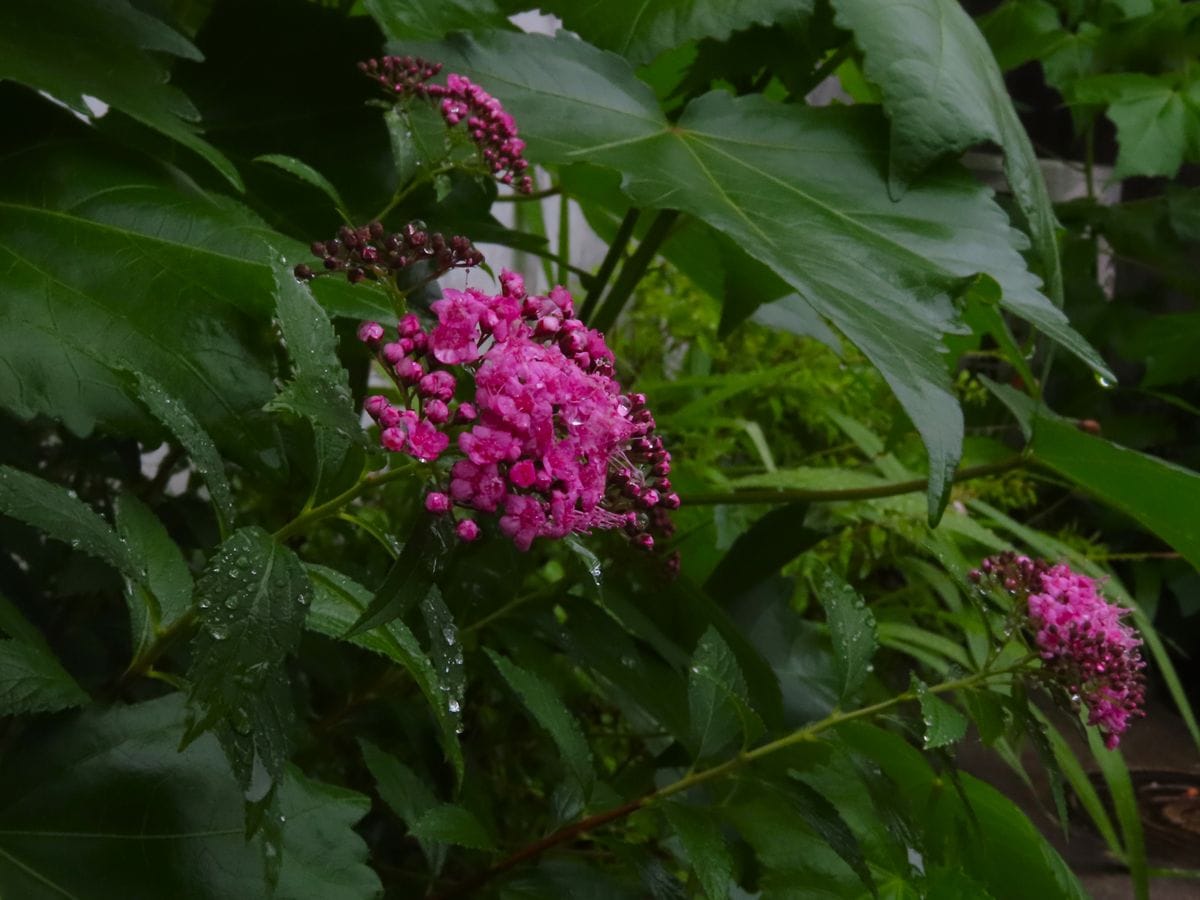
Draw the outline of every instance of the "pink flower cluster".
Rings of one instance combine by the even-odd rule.
[[[458,536],[469,541],[479,534],[478,524],[462,511],[497,515],[500,530],[524,551],[539,537],[558,538],[599,529],[624,529],[638,546],[651,550],[656,537],[672,533],[669,511],[680,505],[669,481],[670,462],[643,394],[623,394],[613,375],[613,357],[601,334],[576,319],[571,294],[557,286],[546,296],[527,296],[521,276],[505,271],[500,275],[501,293],[492,297],[476,289],[448,290],[431,307],[437,321],[428,331],[412,313],[400,319],[397,341],[385,343],[382,325],[364,322],[358,334],[376,353],[393,377],[404,403],[397,407],[381,395],[368,398],[365,409],[380,424],[382,446],[429,463],[439,459],[454,445],[452,466],[442,468],[444,483],[425,497],[430,513],[456,515]]]
[[[1135,629],[1121,620],[1127,611],[1105,600],[1098,592],[1096,582],[1062,564],[1053,565],[1009,552],[985,559],[978,570],[970,573],[974,581],[989,581],[1026,600],[1027,625],[1043,663],[1043,670],[1056,683],[1064,687],[1074,703],[1085,702],[1089,712],[1088,725],[1098,726],[1109,749],[1115,748],[1133,718],[1144,715],[1144,664],[1140,652],[1141,641]]]
[[[371,59],[359,64],[360,70],[381,84],[390,96],[439,101],[439,109],[448,127],[452,128],[464,122],[471,139],[476,145],[482,158],[496,177],[504,184],[514,184],[521,193],[532,193],[532,179],[525,173],[529,164],[523,157],[525,142],[519,138],[515,120],[503,108],[498,100],[463,75],[449,73],[446,86],[427,83],[442,70],[442,64],[407,56],[401,57],[387,56],[380,59]]]

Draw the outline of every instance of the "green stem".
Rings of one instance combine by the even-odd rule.
[[[497,196],[493,202],[499,203],[508,202],[520,202],[537,201],[558,195],[562,193],[562,188],[559,186],[552,186],[545,189],[534,191],[528,194],[514,193],[509,195]]]
[[[813,740],[822,733],[847,722],[870,717],[899,705],[919,699],[917,693],[909,690],[881,702],[847,712],[835,711],[823,719],[805,726],[782,737],[709,768],[693,772],[663,787],[610,809],[582,819],[522,848],[486,870],[437,896],[434,900],[448,900],[471,892],[501,874],[537,858],[548,850],[661,801],[732,773],[747,765],[795,745]],[[983,671],[931,687],[929,693],[944,693],[976,686],[994,677],[1009,674],[1025,665],[1032,657],[1028,657],[1013,665],[997,671]]]
[[[558,257],[557,283],[566,287],[568,281],[568,277],[570,253],[570,213],[569,196],[565,193],[561,193],[559,203],[558,240],[556,249]]]
[[[877,499],[921,491],[927,487],[928,479],[924,478],[869,487],[842,489],[750,489],[727,492],[699,492],[682,495],[683,504],[690,505],[743,504],[809,502],[834,502]],[[953,479],[955,483],[999,474],[1028,465],[1031,461],[1023,456],[1015,456],[1002,461],[964,468],[958,471]]]
[[[419,188],[430,182],[437,176],[450,173],[455,170],[456,166],[443,166],[424,174],[419,178],[415,179],[403,188],[397,190],[384,208],[373,217],[372,221],[381,221],[404,200]]]
[[[584,300],[579,306],[577,314],[582,317],[584,309],[591,312],[599,302],[617,265],[623,256],[628,245],[641,212],[639,208],[630,208],[623,218],[590,287]]]
[[[322,504],[305,510],[273,534],[275,540],[282,542],[304,530],[314,523],[322,519],[337,515],[344,506],[365,492],[375,487],[411,475],[413,466],[402,466],[378,474],[368,475],[347,490]]]
[[[610,330],[680,215],[677,210],[662,210],[655,217],[633,255],[627,260],[602,305],[596,309],[591,326],[602,332]]]

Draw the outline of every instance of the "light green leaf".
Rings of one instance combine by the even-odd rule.
[[[146,574],[128,546],[104,520],[71,491],[38,477],[7,466],[0,466],[0,513],[19,520],[80,551],[105,562],[132,580],[141,581]]]
[[[826,566],[821,566],[815,588],[825,610],[834,650],[833,662],[839,688],[839,697],[843,701],[851,698],[864,683],[871,669],[871,662],[877,646],[874,617],[858,593]]]
[[[1077,81],[1070,88],[1068,98],[1074,104],[1104,103],[1108,105],[1106,112],[1116,127],[1119,151],[1112,178],[1121,179],[1133,176],[1159,176],[1174,177],[1183,163],[1200,160],[1200,79],[1180,88],[1171,80],[1139,73],[1124,73],[1093,76]]]
[[[1128,768],[1120,751],[1106,749],[1095,729],[1088,728],[1087,732],[1090,749],[1108,788],[1116,818],[1121,830],[1123,848],[1129,869],[1136,900],[1149,900],[1149,888],[1145,838],[1142,824],[1141,813]]]
[[[491,34],[476,40],[462,37],[437,45],[402,45],[403,50],[438,58],[489,87],[516,118],[529,142],[528,156],[548,162],[589,162],[618,170],[625,176],[624,191],[637,206],[681,209],[723,232],[773,271],[865,352],[883,374],[921,434],[930,455],[930,513],[936,520],[943,507],[961,448],[962,420],[942,359],[941,335],[963,330],[950,299],[961,289],[961,278],[984,271],[1003,286],[1003,304],[1096,364],[1097,359],[1043,295],[1019,255],[1021,239],[985,189],[955,166],[940,166],[898,200],[889,197],[879,146],[883,124],[877,111],[863,108],[808,108],[772,103],[759,95],[735,98],[716,92],[692,101],[676,124],[666,122],[651,92],[620,59],[565,36]]]
[[[313,591],[306,573],[295,554],[258,527],[239,529],[215,552],[195,588],[199,630],[194,640],[189,702],[197,715],[188,736],[210,729],[218,734],[248,801],[254,805],[268,798],[283,776],[289,753],[289,730],[294,714],[285,658],[296,649]]]
[[[242,189],[241,178],[227,158],[198,134],[199,113],[185,94],[168,84],[169,66],[156,54],[163,53],[196,62],[204,58],[188,40],[162,22],[123,0],[95,3],[88,0],[61,0],[48,16],[47,11],[30,4],[5,4],[0,10],[0,80],[13,80],[49,94],[82,116],[92,116],[84,96],[96,98],[205,157],[235,188]]]
[[[913,674],[912,679],[913,689],[916,691],[925,728],[924,739],[924,749],[933,749],[949,745],[965,737],[968,720],[961,712],[931,691],[925,683]]]
[[[280,879],[273,894],[264,875],[262,838],[245,839],[242,802],[217,741],[206,735],[179,752],[178,744],[185,717],[182,698],[177,693],[147,703],[86,712],[49,732],[29,733],[6,753],[0,772],[0,895],[23,900],[63,900],[64,896],[94,900],[128,900],[135,897],[260,900],[319,896],[324,900],[375,900],[382,890],[377,877],[367,864],[367,846],[352,828],[370,809],[366,797],[309,779],[291,769],[279,792],[279,813],[284,817]]]
[[[1032,240],[1047,293],[1056,306],[1062,306],[1062,278],[1052,206],[1034,149],[1017,115],[999,69],[984,37],[957,0],[916,0],[904,3],[879,3],[868,0],[832,0],[839,23],[853,31],[856,41],[865,52],[865,73],[882,89],[885,109],[892,120],[890,164],[893,184],[906,186],[937,159],[960,152],[987,140],[1004,149],[1006,174]],[[1106,369],[1103,360],[1067,326],[1065,318],[1037,302],[1028,303],[1005,287],[1005,305],[1029,320],[1100,372]]]
[[[437,798],[422,779],[399,759],[364,739],[360,739],[359,743],[367,766],[375,780],[380,797],[407,825],[415,822],[424,814],[438,805]],[[445,847],[441,842],[419,839],[422,850],[434,871],[440,871],[445,859]]]
[[[977,24],[989,43],[1001,70],[1008,71],[1051,50],[1066,34],[1056,8],[1046,0],[1007,0],[996,9],[977,20]]]
[[[689,668],[688,695],[691,739],[696,759],[708,758],[723,749],[740,731],[745,746],[764,733],[762,720],[749,704],[746,682],[734,654],[716,628],[710,625],[699,640]]]
[[[306,627],[334,639],[345,640],[392,660],[408,671],[425,698],[438,724],[443,749],[460,783],[464,773],[464,762],[457,731],[460,718],[449,710],[436,670],[422,649],[415,635],[400,619],[394,619],[383,626],[346,637],[348,631],[370,603],[372,594],[366,588],[335,570],[320,565],[308,565],[308,570],[314,589],[312,608],[305,621]]]
[[[256,157],[254,161],[274,166],[294,176],[302,181],[319,190],[330,200],[336,210],[345,214],[346,206],[334,185],[323,175],[311,166],[295,157],[279,154],[266,154]]]
[[[726,900],[733,885],[734,866],[728,847],[723,837],[718,823],[707,809],[678,802],[669,802],[660,806],[670,826],[678,837],[689,862],[706,896],[711,900]]]
[[[416,821],[410,824],[410,831],[416,837],[425,841],[451,844],[477,850],[493,850],[494,845],[489,835],[477,818],[465,808],[451,804],[442,804],[427,811]]]
[[[551,684],[536,674],[520,667],[487,648],[488,656],[509,685],[519,696],[538,722],[551,736],[558,748],[566,767],[578,785],[585,800],[590,797],[595,780],[595,775],[591,751],[579,725]]]
[[[725,40],[735,32],[785,19],[791,20],[810,15],[814,5],[813,0],[744,0],[734,3],[719,0],[584,0],[540,0],[539,7],[562,18],[564,26],[598,47],[614,51],[636,64],[648,62],[661,52],[700,39]]]

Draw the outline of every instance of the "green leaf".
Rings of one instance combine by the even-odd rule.
[[[399,759],[364,739],[360,739],[359,744],[363,754],[364,761],[375,780],[380,797],[405,823],[410,825],[431,809],[438,805],[437,798],[422,779]],[[422,851],[435,872],[440,870],[445,858],[445,849],[441,842],[419,839]]]
[[[821,566],[815,589],[824,607],[834,649],[833,662],[839,689],[839,697],[843,702],[849,699],[861,688],[871,670],[871,662],[877,646],[874,617],[858,593],[826,566]]]
[[[283,776],[289,753],[289,730],[294,714],[285,660],[297,647],[313,589],[297,556],[257,526],[238,530],[215,552],[195,588],[199,629],[194,640],[189,703],[197,713],[189,737],[207,729],[217,732],[248,802],[255,804],[265,801]]]
[[[566,767],[578,785],[585,800],[590,797],[595,780],[592,754],[581,728],[551,684],[536,674],[520,667],[487,648],[488,656],[509,685],[519,696],[538,722],[551,736],[558,748]]]
[[[494,845],[489,835],[477,818],[465,808],[451,804],[442,804],[427,811],[416,821],[410,824],[410,831],[416,837],[424,841],[445,843],[480,850],[493,850]]]
[[[63,422],[72,432],[86,437],[98,424],[115,433],[143,435],[158,430],[133,395],[124,370],[146,374],[186,406],[230,458],[247,465],[278,466],[279,450],[261,407],[273,396],[274,352],[266,327],[275,303],[270,266],[278,260],[277,247],[300,260],[308,251],[274,231],[237,203],[199,190],[175,172],[129,157],[95,141],[71,140],[12,153],[0,176],[0,354],[11,364],[0,369],[0,405],[22,420],[41,414]],[[387,316],[390,308],[373,288],[325,279],[316,289],[328,309],[360,317]]]
[[[399,617],[427,595],[434,582],[435,574],[445,563],[445,556],[449,549],[449,539],[437,523],[420,516],[415,523],[407,541],[365,610],[346,634],[349,638],[367,632]]]
[[[204,58],[188,40],[159,20],[123,0],[96,3],[89,0],[62,0],[50,15],[35,7],[22,4],[7,4],[0,11],[0,80],[13,80],[49,94],[80,115],[91,118],[92,113],[84,99],[87,95],[115,108],[205,157],[236,189],[243,186],[236,169],[222,153],[200,137],[196,125],[200,115],[185,94],[167,84],[169,67],[157,54],[166,54],[196,62]]]
[[[1171,78],[1151,76],[1140,72],[1092,76],[1075,82],[1068,91],[1069,102],[1080,104],[1107,103],[1106,113],[1116,127],[1119,152],[1113,174],[1114,180],[1134,176],[1175,176],[1183,162],[1200,161],[1200,79],[1178,88]]]
[[[439,45],[403,45],[401,49],[441,59],[488,87],[514,115],[529,143],[529,157],[546,162],[591,162],[623,173],[623,191],[638,206],[679,209],[706,221],[768,267],[850,338],[879,368],[921,434],[930,455],[930,515],[936,520],[943,508],[961,447],[962,420],[941,355],[941,335],[962,331],[951,301],[965,277],[984,272],[1003,286],[1003,304],[1094,364],[1103,366],[1039,290],[1019,255],[1021,240],[986,190],[955,165],[938,166],[897,201],[888,196],[879,112],[864,108],[804,108],[774,103],[759,95],[734,98],[718,91],[691,102],[676,124],[666,122],[652,93],[620,59],[572,39],[496,33],[475,40],[461,36]]]
[[[711,900],[727,900],[733,885],[734,864],[719,825],[710,812],[703,808],[678,802],[667,802],[660,807],[669,824],[679,838],[688,862],[695,873],[705,895]]]
[[[441,694],[441,700],[457,731],[461,730],[462,706],[466,688],[466,676],[464,668],[464,656],[461,641],[453,615],[445,603],[438,587],[433,585],[419,604],[430,639],[430,655],[437,678],[437,684]]]
[[[1037,406],[1033,400],[1011,390],[993,389],[1032,433],[1030,447],[1036,461],[1066,477],[1106,504],[1124,513],[1167,542],[1194,566],[1200,567],[1200,520],[1193,513],[1200,505],[1200,474],[1154,457],[1118,445],[1080,430],[1071,423]]]
[[[786,795],[796,808],[805,822],[819,835],[858,876],[874,897],[879,895],[858,839],[842,817],[837,808],[826,798],[803,780],[799,773],[790,770],[791,780],[786,789]]]
[[[293,378],[268,405],[268,409],[285,410],[308,419],[316,426],[327,428],[345,436],[357,437],[362,432],[354,409],[347,374],[337,356],[336,336],[328,319],[305,283],[299,281],[288,271],[276,267],[275,274],[277,313],[293,370]]]
[[[822,539],[824,534],[803,526],[808,512],[808,503],[786,505],[769,511],[738,537],[706,580],[704,586],[709,595],[720,602],[747,592]]]
[[[19,520],[80,551],[105,562],[132,580],[139,581],[145,578],[145,573],[128,546],[108,524],[73,492],[38,477],[7,466],[0,466],[0,513]]]
[[[169,628],[190,610],[193,586],[193,578],[182,553],[160,521],[147,506],[131,494],[125,493],[118,496],[114,503],[114,518],[120,538],[127,543],[132,553],[146,564],[146,584],[152,593],[157,604],[158,625],[160,629]]]
[[[388,40],[426,40],[439,39],[451,32],[466,30],[471,31],[513,27],[495,0],[364,0],[364,8],[376,21]]]
[[[267,154],[256,157],[254,161],[271,165],[288,173],[322,192],[330,201],[336,210],[345,214],[346,206],[334,185],[323,175],[307,163],[293,157],[281,154]]]
[[[223,533],[227,532],[236,518],[236,506],[220,454],[211,438],[183,403],[169,394],[163,386],[144,372],[133,371],[137,395],[152,415],[166,427],[186,450],[196,471],[204,478]]]
[[[1095,730],[1088,728],[1087,732],[1090,749],[1108,788],[1121,833],[1123,846],[1136,900],[1149,900],[1149,887],[1145,839],[1139,807],[1128,768],[1120,751],[1106,749]]]
[[[427,702],[439,727],[440,740],[447,758],[453,766],[457,781],[461,783],[464,773],[464,761],[458,737],[459,716],[450,711],[440,684],[437,672],[410,629],[399,618],[372,630],[346,637],[348,631],[371,601],[371,594],[366,588],[337,571],[323,566],[309,565],[307,569],[314,588],[313,604],[305,623],[307,628],[335,639],[345,640],[392,660],[408,671]]]
[[[709,627],[699,640],[689,668],[688,689],[688,704],[690,720],[690,732],[695,758],[701,759],[714,755],[725,747],[740,730],[744,746],[749,744],[764,732],[763,723],[749,703],[746,683],[735,656],[714,625]]]
[[[1008,0],[976,22],[990,45],[1001,70],[1008,71],[1051,50],[1065,35],[1057,9],[1045,0]]]
[[[925,728],[923,743],[925,749],[936,749],[956,742],[965,736],[968,720],[961,712],[931,691],[928,686],[913,674],[912,679],[912,689],[916,692]]]
[[[80,706],[89,702],[89,697],[63,668],[56,658],[42,647],[31,645],[13,639],[0,641],[0,715],[6,716],[55,711]]]
[[[726,40],[735,32],[747,29],[754,25],[769,25],[780,19],[794,19],[812,14],[814,0],[743,0],[734,4],[720,0],[586,0],[540,0],[539,7],[562,18],[564,26],[598,47],[614,51],[636,64],[648,62],[661,52],[700,39]]]
[[[985,39],[958,0],[918,0],[914,2],[881,4],[865,0],[833,0],[838,22],[854,32],[856,42],[865,51],[865,73],[882,89],[885,109],[892,121],[890,163],[892,184],[906,187],[935,160],[958,153],[988,140],[1004,149],[1006,175],[1031,237],[1047,293],[1056,306],[1062,306],[1062,279],[1053,209],[1034,149],[1017,115],[999,69]],[[1052,311],[1012,294],[1005,284],[1005,303],[1012,311],[1028,319],[1099,372],[1107,370],[1102,359]]]
[[[181,697],[177,694],[146,703],[85,712],[49,732],[29,733],[6,753],[0,772],[0,895],[25,900],[61,900],[65,897],[116,900],[138,897],[185,897],[196,900],[268,900],[272,895],[264,876],[262,837],[245,840],[242,803],[216,739],[205,735],[180,752],[177,747],[185,716]],[[281,870],[275,898],[321,897],[330,900],[374,900],[382,891],[377,877],[367,864],[367,846],[352,828],[370,809],[366,797],[312,780],[292,769],[279,791],[279,812],[284,816]]]

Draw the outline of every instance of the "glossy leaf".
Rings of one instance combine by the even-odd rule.
[[[956,742],[965,736],[968,720],[961,712],[930,690],[926,684],[914,675],[911,680],[916,691],[924,727],[923,746],[927,749],[936,749]]]
[[[745,680],[732,652],[715,627],[710,626],[701,637],[691,661],[688,682],[688,702],[691,738],[696,758],[701,759],[710,757],[726,747],[740,731],[744,746],[762,734],[764,728],[760,718],[750,705]]]
[[[845,701],[853,697],[866,680],[871,670],[871,662],[877,646],[874,617],[858,593],[826,566],[819,571],[816,590],[825,610],[834,651],[833,660],[841,700]]]
[[[463,807],[451,804],[441,804],[430,809],[424,813],[414,822],[410,823],[410,830],[415,837],[428,842],[438,842],[481,850],[493,850],[493,843],[487,832],[477,818],[469,811]]]
[[[708,809],[677,802],[667,802],[660,807],[670,826],[678,837],[688,860],[708,900],[724,900],[728,898],[733,884],[734,863],[718,822]]]
[[[156,599],[159,628],[169,628],[190,609],[193,584],[191,573],[181,551],[163,525],[150,509],[132,494],[121,494],[114,504],[114,519],[119,534],[137,558],[143,561],[146,567],[146,583]]]
[[[661,52],[692,41],[706,38],[721,41],[756,24],[769,24],[781,19],[790,20],[811,14],[814,3],[810,0],[748,0],[734,4],[719,0],[592,0],[540,0],[540,8],[562,18],[564,26],[598,47],[614,51],[634,63],[647,63]]]
[[[470,31],[512,27],[496,0],[365,0],[364,7],[377,22],[388,40],[416,40],[439,39],[451,32],[466,30]]]
[[[443,749],[460,783],[464,773],[464,762],[457,732],[460,717],[450,711],[433,664],[422,649],[415,635],[401,620],[395,619],[382,626],[346,637],[348,631],[371,601],[371,594],[366,588],[339,572],[323,566],[309,565],[307,569],[314,589],[312,606],[305,623],[307,628],[335,639],[345,640],[392,660],[409,672],[428,704],[438,724]]]
[[[43,643],[26,643],[14,637],[0,640],[0,715],[11,716],[37,712],[51,712],[80,706],[89,702],[88,696]],[[8,604],[7,600],[0,598],[0,603]]]
[[[532,715],[551,736],[558,748],[565,766],[575,780],[585,799],[591,795],[595,777],[591,751],[580,727],[552,685],[536,674],[520,667],[489,649],[487,655],[508,684],[519,696]]]
[[[282,778],[289,754],[289,730],[294,714],[284,660],[296,649],[312,593],[311,583],[295,554],[256,526],[237,530],[214,554],[196,586],[196,603],[199,628],[194,644],[189,701],[196,717],[189,736],[211,729],[219,736],[247,800],[255,805],[268,797]]]
[[[279,791],[279,811],[284,816],[281,872],[274,895],[265,882],[262,837],[245,840],[242,803],[216,739],[206,735],[179,752],[178,741],[186,716],[178,694],[132,706],[87,712],[46,734],[29,734],[6,754],[0,778],[0,894],[27,900],[62,900],[63,896],[118,900],[142,896],[216,900],[319,896],[333,900],[373,900],[382,888],[367,863],[367,846],[352,828],[369,810],[368,800],[357,793],[311,780],[292,769]]]
[[[432,586],[419,604],[429,637],[429,652],[437,678],[437,685],[449,719],[455,723],[456,730],[461,730],[462,706],[466,689],[466,675],[464,667],[464,656],[460,635],[453,615],[443,599],[439,588]]]
[[[351,637],[368,632],[403,615],[427,595],[435,580],[435,571],[445,564],[444,557],[449,545],[449,539],[436,524],[423,517],[418,517],[404,546],[365,610],[346,634]]]
[[[1056,305],[1062,306],[1062,280],[1053,209],[1034,149],[1015,111],[999,69],[981,32],[957,0],[917,0],[909,3],[881,4],[865,0],[832,0],[840,24],[852,30],[865,55],[865,73],[882,89],[884,106],[892,120],[890,164],[893,184],[905,188],[934,161],[987,141],[1000,145],[1005,154],[1005,172],[1032,239],[1047,293]],[[1104,368],[1104,364],[1080,338],[1059,333],[1055,339],[1069,342],[1070,349],[1094,367]],[[1012,306],[1013,311],[1028,318],[1030,314]]]
[[[104,562],[134,581],[141,581],[145,576],[143,568],[128,546],[104,520],[71,491],[38,477],[11,467],[0,465],[0,514],[7,515],[35,528],[52,538]]]
[[[197,109],[180,90],[167,84],[169,69],[158,53],[196,62],[204,58],[186,38],[163,22],[125,0],[97,3],[86,0],[64,0],[50,16],[36,7],[16,3],[0,9],[0,80],[13,80],[49,94],[82,116],[89,117],[93,114],[84,97],[92,97],[123,112],[205,157],[235,188],[243,186],[238,173],[226,157],[199,135]]]
[[[403,49],[442,59],[490,86],[519,121],[532,157],[551,162],[590,162],[621,171],[625,194],[637,205],[682,210],[705,220],[770,268],[859,346],[883,374],[923,437],[930,456],[930,514],[939,517],[961,449],[962,420],[941,361],[941,335],[962,330],[950,302],[961,278],[984,271],[1002,285],[1004,304],[1101,369],[1104,364],[1068,326],[1064,317],[1041,294],[1019,255],[1020,240],[986,190],[953,166],[938,167],[899,200],[889,198],[879,145],[882,122],[871,109],[808,109],[771,103],[758,96],[735,98],[716,92],[691,102],[677,123],[667,124],[651,93],[619,59],[569,38],[493,34],[477,40],[458,38],[440,45],[403,44]]]

